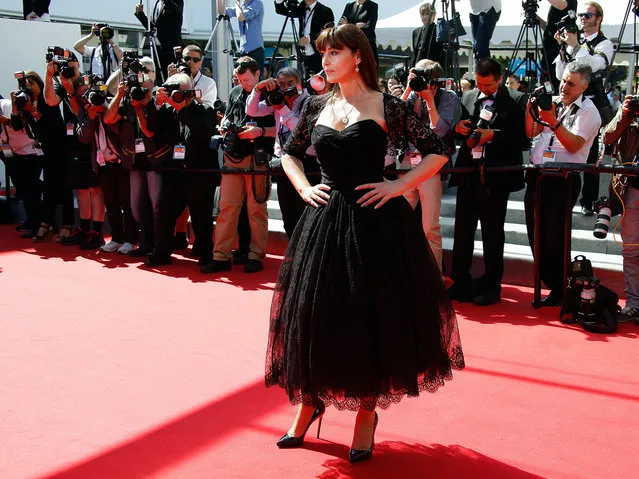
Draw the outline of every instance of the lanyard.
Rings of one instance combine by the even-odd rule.
[[[563,123],[563,121],[568,114],[572,115],[576,113],[576,112],[579,107],[575,104],[574,103],[570,109],[565,109],[562,113],[558,119],[558,123],[557,128]],[[547,148],[551,148],[554,142],[555,135],[555,131],[553,131]]]

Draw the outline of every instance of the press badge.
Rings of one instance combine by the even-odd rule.
[[[3,154],[5,159],[6,158],[10,158],[13,157],[13,153],[9,145],[4,143],[0,143],[0,150]]]
[[[135,142],[135,153],[145,153],[145,146],[143,140],[144,139],[136,139]]]
[[[544,163],[547,162],[554,162],[556,159],[556,152],[550,148],[546,148],[543,152],[542,157]]]
[[[479,159],[483,158],[484,154],[484,146],[482,145],[483,146],[478,146],[472,149],[472,158],[475,159]]]
[[[185,160],[186,148],[184,145],[178,144],[179,145],[175,145],[173,153],[173,160]]]
[[[68,136],[72,136],[74,135],[75,125],[72,123],[67,123],[66,126],[66,135]]]

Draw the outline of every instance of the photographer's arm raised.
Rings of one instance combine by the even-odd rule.
[[[126,85],[123,83],[121,83],[118,88],[117,92],[115,96],[109,104],[106,110],[104,115],[103,120],[105,124],[113,124],[121,119],[121,115],[119,114],[119,110],[121,102],[124,97],[126,90]]]
[[[547,111],[539,109],[539,113],[540,119],[548,124],[552,128],[557,139],[569,153],[575,153],[582,148],[586,141],[583,137],[572,133],[556,118],[555,109],[554,104],[551,110]],[[596,131],[592,133],[596,134]]]
[[[539,135],[543,130],[544,126],[534,120],[530,111],[531,105],[529,102],[526,107],[525,124],[525,131],[528,138],[533,138]]]
[[[96,28],[97,28],[96,24],[93,24],[92,28],[88,35],[79,39],[75,44],[74,48],[79,54],[84,55],[85,50],[85,46],[89,43],[96,33]]]

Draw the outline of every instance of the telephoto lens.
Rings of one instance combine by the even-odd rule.
[[[280,106],[284,104],[284,93],[278,88],[275,89],[270,91],[267,96],[268,103],[272,106],[276,107]]]
[[[599,239],[605,239],[607,236],[609,230],[611,217],[611,208],[608,206],[604,206],[599,210],[593,232],[594,236]]]

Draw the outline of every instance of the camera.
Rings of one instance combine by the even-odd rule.
[[[285,97],[293,97],[298,93],[296,85],[284,90],[282,90],[278,87],[273,90],[269,91],[267,95],[267,100],[270,105],[274,107],[282,106],[285,102]]]
[[[299,2],[296,0],[284,0],[283,4],[285,9],[285,13],[282,14],[286,16],[295,18],[297,15],[297,10]]]
[[[160,87],[165,89],[172,101],[176,103],[180,103],[184,102],[188,98],[201,98],[201,90],[195,89],[180,90],[180,84],[171,84],[167,85],[165,84]]]
[[[133,100],[137,101],[141,101],[145,98],[148,88],[143,87],[142,84],[144,80],[144,75],[140,72],[138,73],[130,73],[125,76],[123,80],[127,88],[129,96]]]
[[[33,93],[29,87],[27,86],[26,75],[24,71],[13,73],[18,83],[18,91],[15,96],[14,100],[17,107],[21,110],[28,104],[29,100],[33,101]]]
[[[466,140],[466,144],[469,149],[473,149],[478,145],[481,138],[481,133],[476,129],[485,129],[489,127],[493,119],[494,113],[492,106],[488,105],[484,105],[480,111],[479,120],[476,125],[477,126],[472,127],[472,131],[469,135]]]
[[[183,49],[181,46],[173,47],[174,57],[174,66],[178,72],[186,74],[190,76],[191,72],[190,66],[184,61],[183,56]]]
[[[85,85],[89,86],[88,90],[83,94],[83,98],[89,103],[95,106],[100,106],[104,105],[107,99],[107,88],[101,76],[93,75],[84,75],[83,80]]]
[[[428,86],[437,86],[440,88],[449,90],[452,89],[452,79],[446,78],[432,78],[430,73],[423,69],[416,68],[412,70],[416,76],[410,80],[409,85],[412,90],[416,92],[421,92]]]
[[[564,33],[564,32],[576,34],[579,30],[577,23],[577,16],[573,10],[569,10],[567,14],[559,20],[556,25],[557,29],[560,33]]]
[[[232,154],[237,144],[238,139],[238,135],[244,128],[226,120],[221,127],[221,128],[225,130],[223,135],[216,135],[212,137],[209,146],[212,149],[217,149],[221,147],[224,152]]]
[[[134,51],[125,51],[122,58],[121,63],[121,70],[124,75],[128,75],[131,73],[137,74],[142,72],[147,73],[149,72],[140,61],[140,57],[138,53]]]
[[[97,23],[96,26],[98,31],[94,34],[102,41],[108,41],[114,37],[114,31],[108,24],[104,23]]]
[[[538,107],[542,110],[546,111],[550,111],[552,108],[552,101],[553,87],[550,82],[546,81],[544,84],[538,87],[531,93],[529,101],[533,105]]]
[[[70,79],[74,77],[75,73],[74,68],[69,65],[69,61],[78,61],[71,57],[69,51],[57,46],[48,46],[45,58],[46,62],[55,62],[55,68],[54,75],[57,76],[59,75],[66,79]]]
[[[594,207],[597,212],[597,216],[593,231],[593,235],[599,239],[605,239],[608,233],[610,225],[610,221],[612,216],[612,210],[609,198],[606,196],[602,196],[595,202]]]

